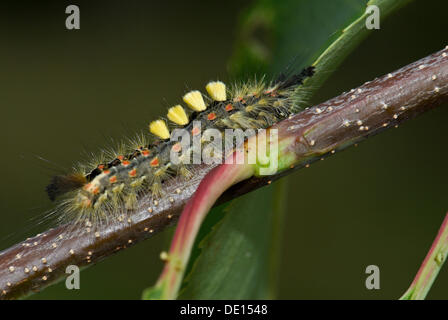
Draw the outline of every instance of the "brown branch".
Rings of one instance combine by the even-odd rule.
[[[363,139],[418,115],[448,100],[448,47],[443,50],[407,66],[393,73],[364,84],[360,87],[300,113],[275,125],[279,133],[279,138],[295,137],[289,151],[296,156],[297,163],[295,167],[273,176],[249,179],[238,184],[229,189],[217,203],[224,202],[262,186],[316,160],[336,152]],[[0,298],[7,299],[18,298],[39,290],[63,277],[67,266],[72,264],[81,267],[95,263],[112,254],[151,236],[177,220],[182,208],[195,191],[200,181],[213,167],[206,165],[198,165],[192,179],[188,181],[176,177],[166,182],[165,189],[167,194],[155,206],[149,195],[139,200],[139,208],[133,213],[128,213],[109,223],[94,227],[87,225],[80,229],[69,225],[60,226],[22,242],[0,253]]]

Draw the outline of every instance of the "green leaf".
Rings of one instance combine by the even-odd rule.
[[[399,300],[421,300],[425,299],[444,263],[448,254],[448,214],[446,214],[438,233],[414,280],[408,290],[403,295]]]
[[[142,299],[145,300],[158,300],[162,299],[164,289],[163,287],[159,287],[153,286],[155,287],[150,287],[144,290],[142,294]]]
[[[223,219],[213,227],[210,233],[198,244],[203,253],[196,259],[189,277],[185,278],[187,285],[180,295],[180,299],[265,299],[274,298],[276,279],[276,273],[271,273],[272,269],[277,269],[269,261],[275,264],[279,261],[277,254],[279,253],[277,246],[280,234],[276,234],[276,238],[272,239],[271,235],[277,231],[282,215],[285,194],[284,181],[273,186],[263,188],[240,198],[227,205],[222,206],[211,211],[211,215],[223,211],[224,215]],[[270,256],[275,253],[275,257]]]

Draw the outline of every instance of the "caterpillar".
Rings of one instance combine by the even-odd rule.
[[[81,166],[71,173],[54,176],[45,190],[52,201],[58,200],[58,204],[54,212],[62,222],[81,223],[100,223],[135,209],[141,196],[151,192],[155,205],[164,194],[163,183],[171,177],[179,175],[186,179],[192,177],[192,164],[183,162],[175,163],[169,159],[171,152],[178,152],[181,158],[191,157],[193,150],[191,146],[184,147],[180,142],[172,139],[173,130],[181,128],[187,132],[191,139],[202,134],[207,129],[214,128],[223,134],[226,129],[264,129],[286,118],[300,110],[304,102],[301,86],[304,80],[314,74],[314,66],[302,69],[301,73],[290,75],[282,74],[273,81],[255,80],[245,83],[235,84],[228,89],[222,81],[212,81],[205,86],[208,96],[195,89],[183,95],[183,101],[189,109],[179,104],[169,108],[166,117],[150,122],[148,127],[150,134],[156,138],[150,141],[150,135],[140,135],[129,145],[120,147],[118,151],[106,153],[90,164]],[[201,139],[200,142],[204,147],[212,142]],[[221,158],[226,155],[218,154],[213,155]]]

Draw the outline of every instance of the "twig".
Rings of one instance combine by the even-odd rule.
[[[278,130],[279,137],[287,148],[283,153],[294,158],[297,165],[274,176],[248,179],[230,188],[220,199],[218,204],[260,187],[296,169],[342,149],[363,139],[418,115],[448,100],[448,47],[441,51],[420,60],[393,73],[367,83],[360,87],[300,113],[275,125]],[[161,198],[157,206],[150,207],[151,199],[150,194],[139,200],[138,210],[123,215],[124,219],[115,220],[106,225],[99,225],[94,229],[88,225],[81,229],[68,225],[61,226],[18,244],[0,253],[0,298],[7,299],[18,298],[39,290],[63,277],[67,266],[72,264],[82,267],[95,263],[116,252],[151,236],[177,220],[182,208],[195,191],[200,181],[214,166],[199,165],[192,179],[188,181],[176,177],[167,181],[165,189],[168,196]]]

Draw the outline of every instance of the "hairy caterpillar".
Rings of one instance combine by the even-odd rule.
[[[189,111],[179,104],[168,109],[167,118],[153,121],[149,124],[149,132],[158,138],[150,143],[148,137],[140,136],[129,146],[124,146],[117,152],[104,155],[92,164],[79,168],[76,172],[64,175],[54,176],[46,189],[51,200],[62,198],[54,212],[62,222],[89,223],[102,222],[126,212],[135,210],[139,197],[150,192],[154,202],[157,206],[158,199],[164,195],[163,182],[170,177],[179,175],[187,179],[192,175],[192,164],[174,163],[170,160],[170,153],[174,151],[179,152],[181,157],[191,156],[192,147],[184,148],[180,143],[171,139],[171,129],[184,128],[192,138],[207,129],[214,128],[222,132],[226,129],[259,129],[266,128],[298,111],[303,101],[303,95],[298,92],[304,79],[313,75],[315,68],[309,67],[294,75],[282,75],[272,82],[256,81],[235,85],[229,89],[220,81],[209,82],[206,87],[209,98],[198,91],[190,91],[183,96],[183,100],[192,111]],[[211,143],[201,140],[202,145]],[[216,157],[223,157],[219,153]]]
[[[272,176],[250,178],[241,185],[236,185],[230,188],[219,202],[225,201],[264,185],[292,171],[321,159],[388,128],[396,127],[400,123],[414,117],[447,101],[448,88],[447,81],[448,70],[447,49],[442,50],[391,73],[376,79],[311,108],[309,108],[273,125],[288,142],[287,149],[294,157],[294,164],[284,171]],[[111,223],[93,224],[87,220],[82,228],[73,228],[73,224],[68,223],[46,231],[0,252],[0,299],[11,299],[25,296],[32,291],[38,291],[65,276],[65,268],[72,264],[81,267],[97,262],[108,256],[155,234],[177,219],[182,208],[196,190],[201,180],[214,167],[209,165],[200,165],[191,167],[191,179],[183,179],[181,175],[174,176],[163,183],[163,190],[168,195],[154,201],[150,191],[138,201],[138,208],[130,213],[126,220],[121,215]],[[302,87],[288,89],[300,96],[304,92],[297,92]]]

